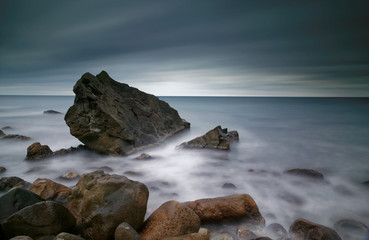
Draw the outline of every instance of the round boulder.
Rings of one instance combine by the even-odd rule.
[[[169,237],[175,237],[179,236],[193,233],[197,233],[200,227],[200,220],[196,213],[192,209],[181,203],[174,201],[168,201],[160,206],[157,210],[155,210],[145,222],[140,233],[142,239],[146,240],[150,240],[163,239]]]
[[[314,239],[315,240],[341,240],[340,236],[332,229],[325,226],[314,223],[309,221],[305,219],[297,219],[290,227],[289,231],[292,238],[296,240]]]
[[[97,239],[101,240],[113,238],[117,227],[121,222],[126,222],[136,229],[140,228],[143,222],[146,211],[149,193],[147,187],[143,184],[139,182],[133,181],[123,176],[105,174],[104,171],[99,170],[94,172],[82,175],[77,184],[71,191],[68,201],[68,208],[77,219],[77,227],[82,233],[82,237],[89,239]]]
[[[47,201],[43,202],[40,202],[30,206],[26,207],[12,215],[8,218],[1,224],[1,228],[5,237],[10,238],[19,235],[24,235],[29,236],[33,238],[39,238],[43,236],[55,235],[61,232],[65,232],[72,231],[75,225],[75,219],[73,216],[65,207],[58,203],[51,201]]]

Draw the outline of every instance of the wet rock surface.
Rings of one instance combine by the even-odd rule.
[[[265,230],[268,235],[269,236],[274,239],[285,238],[288,236],[288,233],[286,229],[281,225],[277,223],[272,223],[267,226]]]
[[[53,110],[47,110],[42,113],[44,114],[54,114],[59,115],[63,113]]]
[[[122,155],[129,154],[136,150],[153,145],[182,130],[189,127],[188,123],[181,119],[176,110],[172,108],[165,102],[152,95],[143,92],[124,84],[118,82],[112,79],[106,72],[102,71],[101,73],[95,76],[89,73],[84,74],[74,87],[73,91],[76,95],[74,103],[69,109],[65,116],[65,120],[70,129],[70,133],[81,141],[89,148],[97,152],[113,155]]]
[[[70,190],[70,188],[66,186],[59,183],[57,183],[49,179],[43,178],[37,178],[32,184],[30,188],[30,191],[38,195],[44,199],[47,200],[52,200],[65,204],[67,203],[68,197]]]
[[[55,235],[61,232],[67,232],[72,231],[75,225],[75,219],[71,213],[62,205],[52,201],[46,201],[44,202],[40,202],[24,208],[7,218],[1,225],[2,233],[6,238],[10,238],[18,235],[22,235],[29,236],[33,238],[39,238],[43,236]]]
[[[196,212],[196,213],[200,218],[202,223],[213,223],[225,221],[233,221],[237,220],[248,221],[252,222],[256,224],[264,225],[265,221],[260,213],[257,205],[251,196],[247,194],[241,194],[237,195],[233,195],[225,197],[202,199],[191,202],[186,202],[185,204]]]
[[[13,214],[26,207],[34,204],[40,202],[45,201],[41,197],[27,190],[26,190],[19,188],[13,188],[2,196],[0,198],[0,223],[4,221],[6,219]]]
[[[170,201],[163,204],[156,210],[155,210],[145,222],[140,232],[140,236],[145,240],[151,240],[162,239],[168,237],[175,237],[193,233],[197,233],[200,227],[200,219],[198,215],[190,208],[183,204],[175,201]]]
[[[142,239],[135,229],[132,228],[128,223],[124,222],[120,224],[119,224],[115,231],[114,238],[114,240],[142,240]]]
[[[82,237],[89,239],[108,239],[112,238],[118,225],[123,222],[127,222],[136,230],[141,227],[146,212],[148,196],[148,189],[144,184],[131,180],[123,176],[105,174],[102,170],[82,175],[77,184],[72,190],[69,196],[68,208],[77,219],[77,229],[82,232]]]
[[[337,232],[332,229],[325,226],[314,223],[309,221],[305,219],[298,219],[294,221],[294,222],[290,227],[289,232],[291,237],[296,240],[314,239],[315,240],[341,240],[340,236],[337,233]]]
[[[239,140],[239,136],[237,131],[232,131],[228,132],[227,129],[222,129],[221,126],[218,126],[208,132],[204,135],[196,138],[187,142],[182,143],[179,147],[184,148],[196,148],[201,149],[205,148],[214,149],[225,150],[229,150],[231,142]]]

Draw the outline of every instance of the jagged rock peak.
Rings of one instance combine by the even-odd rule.
[[[143,92],[126,84],[115,81],[104,70],[96,76],[86,72],[77,82],[73,90],[76,95],[73,106],[71,106],[65,116],[65,120],[70,129],[71,134],[76,137],[89,148],[97,152],[113,155],[124,155],[160,142],[164,140],[168,137],[186,128],[189,128],[189,123],[181,119],[177,111],[169,106],[167,103],[150,94]]]

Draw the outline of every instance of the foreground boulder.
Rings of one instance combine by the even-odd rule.
[[[27,153],[26,160],[33,160],[40,159],[52,156],[53,154],[52,150],[50,149],[48,145],[42,145],[38,142],[35,142],[27,148]]]
[[[81,232],[83,237],[87,239],[97,239],[101,240],[113,238],[117,226],[122,222],[126,222],[136,230],[142,225],[146,211],[149,192],[146,186],[139,182],[133,181],[123,176],[106,174],[100,170],[94,172],[82,175],[77,184],[70,192],[68,204],[68,208],[77,219],[77,227]]]
[[[34,204],[40,202],[44,201],[44,199],[43,199],[37,195],[27,190],[26,190],[19,188],[13,188],[5,194],[4,195],[0,197],[0,223],[13,214],[26,207]]]
[[[218,126],[208,132],[204,135],[196,138],[188,142],[185,142],[180,145],[180,147],[185,148],[208,148],[212,149],[229,150],[230,148],[230,143],[233,141],[237,141],[239,140],[239,136],[237,131],[232,131],[228,132],[227,129],[222,129],[221,126]]]
[[[174,237],[198,232],[201,223],[199,218],[197,214],[191,209],[185,205],[181,203],[174,201],[168,201],[160,206],[157,210],[155,210],[145,222],[140,233],[143,240],[156,240],[163,239],[167,237]]]
[[[10,238],[15,236],[22,235],[28,236],[34,238],[38,238],[44,236],[55,235],[61,232],[68,232],[72,231],[75,225],[75,219],[73,216],[65,207],[58,203],[51,201],[47,201],[43,202],[40,202],[30,206],[26,207],[12,215],[4,221],[1,225],[2,233],[6,238]]]
[[[200,217],[202,224],[207,223],[214,223],[226,221],[230,221],[239,220],[251,222],[255,223],[257,225],[264,225],[265,221],[259,211],[258,207],[252,197],[247,194],[241,194],[239,195],[233,195],[225,197],[202,199],[191,202],[184,203],[189,207],[194,210],[196,214]]]
[[[76,95],[73,106],[71,106],[65,116],[65,120],[70,129],[70,133],[82,142],[89,148],[97,152],[113,155],[122,155],[129,154],[138,149],[153,145],[182,130],[189,127],[190,124],[181,119],[176,110],[172,108],[165,102],[152,95],[140,91],[127,85],[114,81],[104,70],[101,73],[95,76],[89,73],[84,74],[74,87],[73,91]]]
[[[37,178],[32,184],[30,188],[30,191],[38,195],[44,199],[47,200],[52,200],[63,203],[66,203],[67,201],[70,190],[70,188],[64,185],[55,182],[49,179],[43,178]]]
[[[314,223],[309,221],[305,219],[297,219],[290,227],[289,231],[292,238],[296,240],[314,239],[315,240],[341,240],[340,236],[332,229],[325,226]]]

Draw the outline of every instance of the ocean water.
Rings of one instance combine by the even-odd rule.
[[[40,177],[51,179],[72,187],[77,181],[63,181],[58,178],[71,170],[81,174],[102,168],[111,174],[120,174],[146,184],[150,191],[148,215],[167,200],[188,201],[210,197],[216,197],[242,193],[250,194],[256,202],[267,223],[280,222],[287,230],[296,218],[304,218],[331,227],[340,219],[351,218],[369,225],[369,187],[362,184],[369,179],[369,98],[306,98],[170,97],[160,97],[180,112],[181,117],[192,123],[190,129],[155,147],[146,149],[128,156],[111,157],[85,151],[37,161],[24,161],[27,147],[36,141],[49,145],[53,151],[79,145],[80,141],[69,134],[69,129],[64,121],[64,115],[44,115],[43,111],[51,109],[65,113],[73,103],[74,97],[70,96],[0,96],[0,128],[10,125],[11,129],[3,130],[7,134],[21,134],[33,138],[28,141],[0,140],[0,166],[6,167],[7,171],[0,173],[0,177],[17,176],[31,182]],[[240,141],[231,145],[231,151],[191,150],[182,150],[175,148],[181,143],[206,133],[218,125],[239,132]],[[285,171],[292,168],[311,168],[322,172],[325,178],[323,182],[312,181],[298,177],[286,175]],[[134,160],[143,152],[153,155],[153,160]],[[223,183],[232,183],[237,187],[233,189],[222,189]]]

